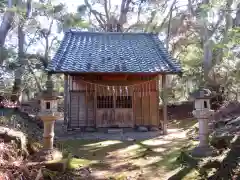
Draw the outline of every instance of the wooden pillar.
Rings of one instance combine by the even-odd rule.
[[[64,74],[64,125],[67,125],[68,121],[68,91],[69,93],[68,88],[68,75]]]
[[[161,78],[162,76],[162,82],[161,80],[162,88],[162,97],[163,113],[163,133],[166,134],[167,134],[167,125],[168,121],[167,110],[167,105],[168,103],[167,98],[167,94],[166,79],[166,75],[162,75]]]
[[[97,124],[98,126],[97,121],[97,86],[98,85],[94,84],[94,125],[97,129]]]
[[[159,109],[160,103],[160,96],[159,98],[160,94],[160,76],[159,74],[156,78],[156,84],[154,85],[156,85],[155,89],[156,87],[156,91],[157,105],[157,122],[158,128],[161,124],[160,113],[160,107]]]

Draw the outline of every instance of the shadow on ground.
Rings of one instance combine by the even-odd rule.
[[[164,179],[163,174],[167,173],[179,167],[179,165],[176,160],[180,153],[180,149],[191,143],[186,137],[184,131],[175,129],[171,132],[171,127],[180,126],[173,123],[169,125],[170,132],[169,135],[163,136],[159,136],[154,138],[143,140],[124,141],[118,140],[66,140],[58,142],[60,147],[70,152],[77,159],[82,159],[80,164],[84,164],[92,169],[92,176],[96,179],[108,179],[105,177],[114,177],[113,179],[120,176],[125,177],[133,177],[136,179],[146,179],[157,180]],[[187,128],[187,124],[191,127],[196,123],[185,122],[183,128]],[[111,135],[109,135],[109,139],[111,139]],[[74,166],[77,166],[77,161]]]
[[[224,151],[216,157],[209,157],[200,159],[196,159],[192,158],[189,155],[186,160],[185,158],[186,164],[180,171],[179,171],[170,177],[168,180],[191,179],[196,179],[217,180],[230,180],[228,179],[236,180],[240,179],[240,152],[240,138],[236,135],[232,140],[232,142],[229,148]],[[195,172],[195,176],[193,173],[191,172]]]

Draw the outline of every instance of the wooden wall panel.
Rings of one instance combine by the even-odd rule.
[[[141,92],[134,92],[135,99],[134,106],[134,111],[135,125],[141,125],[143,124],[142,111],[142,103]]]
[[[71,125],[82,126],[107,126],[106,121],[110,122],[113,121],[107,118],[113,117],[119,121],[119,116],[113,115],[108,111],[108,115],[106,115],[106,110],[102,111],[96,108],[96,95],[111,95],[112,92],[107,89],[115,87],[115,95],[118,96],[127,95],[125,96],[132,95],[133,103],[132,114],[134,125],[143,125],[147,126],[151,125],[158,126],[160,121],[159,116],[159,112],[158,108],[159,104],[158,93],[158,78],[152,79],[151,83],[147,83],[147,80],[131,80],[122,82],[118,81],[112,81],[82,80],[84,77],[70,76],[69,81],[69,90],[72,97],[70,101],[70,106],[71,112],[69,116],[73,120]],[[128,89],[128,92],[125,93],[124,86],[133,85],[133,84],[138,85]],[[123,89],[119,95],[120,90],[118,86],[119,86]],[[125,117],[122,121],[126,121]],[[97,86],[101,84],[104,86]],[[109,87],[105,86],[109,84]],[[84,95],[80,95],[81,92]],[[91,77],[94,79],[94,76]],[[145,82],[145,84],[141,84]]]
[[[150,116],[149,111],[150,111],[149,106],[149,95],[145,95],[142,97],[143,101],[142,106],[143,118],[144,122],[143,120],[143,125],[147,125],[145,126],[149,125],[150,120]]]
[[[135,107],[134,114],[136,125],[143,125],[147,126],[150,125],[155,126],[159,126],[159,115],[158,106],[159,108],[158,101],[158,85],[157,80],[155,81],[153,81],[149,84],[142,86],[140,90],[138,88],[136,93],[136,91],[135,90],[135,95],[134,100],[135,98],[134,107]],[[151,91],[148,90],[150,89]]]
[[[87,117],[86,126],[94,126],[95,124],[94,109],[94,92],[90,93],[87,93],[86,99],[87,105]]]
[[[159,116],[158,100],[156,99],[158,99],[158,95],[157,92],[153,92],[151,93],[150,104],[150,116],[151,120],[150,124],[154,126],[159,126],[160,124],[158,116]]]
[[[78,106],[78,94],[76,93],[72,93],[71,91],[70,96],[70,104],[69,119],[68,117],[69,121],[69,127],[73,128],[74,127],[78,127],[78,120],[79,116],[78,111],[79,113]]]
[[[86,84],[85,83],[81,83],[83,82],[79,80],[81,80],[80,77],[76,76],[69,76],[69,88],[70,86],[69,90],[72,91],[77,91],[81,90],[84,91],[86,87]]]

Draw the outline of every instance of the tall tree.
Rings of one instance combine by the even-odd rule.
[[[7,35],[10,30],[11,29],[14,18],[15,13],[10,9],[13,7],[13,3],[12,0],[8,0],[8,4],[7,7],[8,7],[5,13],[4,13],[2,21],[0,27],[0,64],[4,63],[3,62],[4,46]],[[3,7],[3,9],[5,5],[4,2],[2,3]]]

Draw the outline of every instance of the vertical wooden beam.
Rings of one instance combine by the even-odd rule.
[[[69,96],[69,115],[68,126],[69,128],[73,125],[71,124],[72,118],[72,107],[71,103],[72,101],[72,97],[73,83],[73,76],[69,76],[68,80],[70,85],[69,88],[70,89]]]
[[[68,92],[69,94],[68,87],[68,75],[64,74],[64,125],[67,125],[68,119]]]
[[[81,97],[81,92],[73,92],[77,94],[77,111],[78,109],[77,115],[78,127],[76,128],[80,128],[80,115],[81,111],[80,106],[80,101],[82,100]],[[75,111],[74,113],[76,113]]]
[[[96,129],[97,127],[97,86],[98,85],[94,84],[94,122]]]
[[[88,107],[89,109],[88,105],[89,107],[88,98],[88,85],[86,82],[85,87],[85,101],[86,107],[85,105],[86,109],[85,115],[86,121],[86,126],[88,126],[89,125],[88,120],[89,120],[88,117]],[[89,89],[90,91],[90,88]]]
[[[167,103],[168,105],[167,98],[167,92],[166,79],[166,75],[163,74],[161,77],[162,77],[162,92],[161,90],[162,94],[162,98],[163,112],[163,133],[166,134],[167,134],[167,125],[168,121],[167,110]]]
[[[143,110],[144,112],[143,103],[143,93],[144,87],[143,89],[143,84],[141,84],[141,126],[145,125],[144,124],[144,113]]]
[[[155,82],[156,88],[156,94],[157,98],[156,96],[157,100],[157,120],[158,126],[162,123],[159,121],[161,121],[160,117],[159,113],[160,115],[160,107],[159,109],[160,101],[160,96],[159,98],[160,94],[160,90],[159,92],[160,88],[160,76],[159,74],[156,78],[156,84]]]
[[[149,82],[148,83],[148,89],[149,103],[149,119],[148,117],[149,121],[148,123],[150,124],[147,124],[152,126],[153,122],[152,124],[151,110],[151,85],[152,81],[151,81]]]
[[[132,116],[133,120],[133,127],[137,126],[136,125],[136,106],[135,108],[136,96],[135,98],[136,95],[135,90],[136,92],[135,87],[134,85],[131,90],[132,92],[132,98],[133,96],[132,101],[132,114],[133,118]]]

